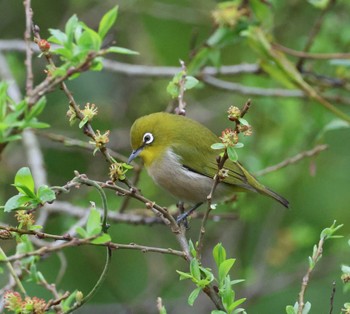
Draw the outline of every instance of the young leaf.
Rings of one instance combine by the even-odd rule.
[[[231,161],[236,162],[238,160],[238,156],[234,148],[235,147],[231,147],[231,146],[227,148],[227,152],[228,156]]]
[[[194,290],[192,292],[189,296],[188,299],[188,303],[190,306],[194,306],[193,305],[199,294],[201,290],[201,288],[199,287]]]
[[[191,279],[194,277],[189,273],[187,273],[180,271],[176,270],[176,271],[180,276],[180,280]]]
[[[223,247],[221,243],[219,243],[214,247],[213,252],[213,256],[216,264],[218,268],[222,262],[226,260],[226,251],[224,247]]]
[[[4,210],[5,212],[9,212],[22,208],[24,205],[32,199],[27,196],[19,195],[15,195],[8,200],[4,206]]]
[[[42,204],[47,203],[45,202],[50,202],[56,199],[56,197],[55,192],[48,187],[49,186],[44,185],[42,186],[40,186],[37,193],[37,196],[40,200]]]
[[[193,258],[191,261],[190,266],[190,272],[194,279],[196,279],[198,281],[201,279],[199,265],[199,263],[197,259]]]
[[[100,215],[99,211],[93,208],[92,208],[89,215],[87,223],[86,229],[88,236],[93,236],[98,234],[101,232],[102,228],[101,226]]]
[[[225,145],[222,143],[215,143],[211,145],[211,149],[216,150],[220,150],[225,148]]]
[[[310,312],[311,308],[311,304],[310,302],[306,302],[302,311],[302,314],[308,314]]]
[[[241,148],[244,147],[244,144],[240,142],[239,142],[233,147],[237,148]]]
[[[114,46],[107,48],[107,53],[114,53],[123,54],[134,55],[138,55],[139,53],[139,52],[131,50],[126,48]]]
[[[106,243],[111,241],[111,238],[109,234],[105,233],[95,239],[90,242],[94,244],[99,244]]]
[[[185,87],[186,91],[187,90],[191,89],[197,85],[199,81],[194,77],[192,76],[186,76],[185,83],[184,87]]]
[[[234,302],[230,305],[229,310],[231,311],[237,307],[241,304],[246,301],[246,298],[243,298],[239,299]]]
[[[101,20],[99,24],[98,33],[102,41],[104,39],[107,33],[114,24],[117,18],[118,10],[118,6],[116,6],[110,10],[106,13],[104,15]]]
[[[231,258],[232,259],[228,259],[222,262],[219,267],[219,277],[220,281],[224,279],[234,264],[235,263],[235,259]]]
[[[17,171],[15,178],[15,185],[21,185],[25,186],[31,191],[34,193],[35,193],[34,186],[34,182],[30,169],[27,167],[23,167]],[[22,192],[19,188],[19,192],[23,193]]]
[[[42,112],[45,107],[46,103],[46,99],[45,97],[41,97],[38,102],[34,105],[26,116],[25,119],[28,121],[35,117],[36,117]]]
[[[66,23],[65,28],[65,32],[67,36],[67,44],[69,44],[65,46],[68,48],[72,48],[70,46],[73,41],[75,30],[76,29],[79,22],[79,21],[76,15],[74,14]]]
[[[75,228],[75,230],[77,234],[81,236],[83,238],[87,238],[88,236],[86,230],[79,226]]]
[[[286,307],[286,314],[297,314],[297,313],[294,308],[293,306],[289,305]]]
[[[52,36],[48,38],[48,42],[49,41],[53,43],[59,44],[63,46],[67,41],[67,35],[63,32],[57,29],[49,29],[49,31]]]
[[[36,200],[37,198],[35,194],[36,193],[34,193],[26,186],[22,184],[13,184],[13,187],[14,185],[19,192],[20,190],[20,194],[23,195],[25,195],[32,199],[32,200]]]

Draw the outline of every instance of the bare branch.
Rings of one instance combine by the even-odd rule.
[[[308,157],[312,157],[316,156],[321,152],[327,149],[329,145],[321,144],[323,145],[318,145],[312,149],[307,151],[302,152],[279,163],[273,166],[268,167],[259,171],[255,173],[255,176],[262,176],[272,172],[276,171],[289,165],[292,164],[296,163]]]

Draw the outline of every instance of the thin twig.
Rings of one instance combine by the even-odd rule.
[[[168,254],[178,256],[187,259],[187,255],[184,251],[180,251],[169,248],[162,248],[146,246],[133,243],[127,244],[116,243],[112,242],[98,243],[94,243],[92,242],[96,237],[82,239],[74,237],[68,234],[64,235],[57,235],[51,234],[30,230],[24,230],[10,227],[0,226],[0,229],[9,231],[17,233],[21,235],[26,234],[35,236],[42,239],[52,239],[64,241],[64,242],[58,245],[42,247],[36,250],[29,252],[18,254],[13,255],[0,260],[0,263],[8,263],[25,258],[32,256],[42,256],[51,253],[56,252],[68,247],[83,246],[83,245],[102,246],[117,250],[120,249],[136,250],[140,251],[144,253],[152,252],[164,254]]]
[[[94,151],[95,147],[89,143],[88,142],[77,139],[72,138],[62,135],[49,132],[44,132],[36,130],[35,133],[40,136],[48,139],[54,142],[62,143],[64,146],[81,148],[92,152]],[[123,162],[127,162],[128,158],[121,154],[109,148],[108,147],[108,151],[110,155],[114,158],[119,160]],[[133,164],[134,168],[134,171],[139,170],[140,166],[136,164]]]
[[[274,97],[299,97],[297,98],[307,97],[303,91],[294,89],[268,88],[251,87],[235,83],[222,80],[209,75],[206,75],[202,77],[203,82],[207,83],[209,85],[225,90],[236,92],[243,95],[255,96]]]
[[[303,52],[308,52],[312,46],[315,39],[319,32],[320,32],[322,24],[326,15],[331,8],[332,8],[336,1],[337,0],[330,0],[328,3],[327,7],[323,10],[322,11],[318,18],[312,27],[310,32],[306,43],[304,47]],[[297,62],[296,67],[297,69],[301,70],[303,66],[305,60],[306,59],[302,58]]]
[[[298,314],[302,314],[303,309],[305,305],[304,300],[305,293],[309,282],[310,276],[314,268],[310,265],[306,273],[303,278],[300,293],[299,291],[298,308]],[[317,246],[316,250],[311,258],[313,263],[315,264],[319,259],[322,256],[323,246],[325,240],[324,236],[323,238],[322,236]]]
[[[272,46],[278,50],[282,51],[290,55],[304,59],[328,60],[331,59],[350,59],[350,53],[312,53],[304,51],[298,51],[273,42]]]
[[[186,115],[186,103],[184,99],[184,96],[186,88],[185,87],[186,83],[187,69],[184,61],[180,60],[181,67],[182,71],[182,76],[179,82],[179,90],[178,101],[178,105],[175,109],[176,114],[182,115]]]
[[[207,197],[207,209],[203,217],[202,221],[199,235],[198,240],[198,244],[196,249],[197,251],[197,257],[200,261],[201,257],[201,252],[203,247],[203,243],[205,234],[205,229],[209,215],[212,209],[212,203],[213,195],[219,182],[220,182],[220,178],[219,173],[222,168],[223,170],[224,165],[228,158],[227,150],[225,149],[223,156],[218,158],[218,169],[213,179],[213,182],[210,193]],[[244,105],[241,111],[240,117],[243,118],[250,108],[251,104],[251,100],[249,98]],[[239,122],[237,119],[236,124],[235,131],[237,134],[241,132],[238,127]]]
[[[33,78],[32,59],[31,38],[32,22],[33,12],[31,6],[31,0],[24,0],[26,23],[26,25],[25,34],[24,34],[26,46],[26,60],[25,62],[27,75],[26,80],[26,95],[28,96],[31,92],[33,88]]]
[[[335,280],[332,284],[332,291],[330,299],[330,310],[329,314],[332,314],[333,313],[334,303],[334,299],[336,291],[336,284]]]
[[[90,300],[95,294],[101,286],[107,275],[108,270],[111,264],[111,260],[112,254],[111,249],[107,247],[106,250],[106,260],[104,268],[98,280],[95,284],[91,291],[79,302],[77,302],[70,308],[66,311],[65,310],[64,314],[67,314],[71,313],[78,308],[79,308],[84,304]]]
[[[327,149],[329,145],[321,144],[323,145],[318,145],[313,148],[313,149],[306,151],[304,151],[277,164],[266,168],[259,171],[255,172],[255,176],[262,176],[272,172],[276,171],[289,165],[292,164],[296,163],[308,157],[312,157],[316,156],[321,152]]]

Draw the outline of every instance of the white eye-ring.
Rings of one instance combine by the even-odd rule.
[[[153,135],[151,135],[153,134],[148,132],[144,134],[143,139],[143,143],[148,144],[152,143],[154,139]]]

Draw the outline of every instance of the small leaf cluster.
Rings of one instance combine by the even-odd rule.
[[[297,301],[294,305],[295,306],[288,305],[286,308],[286,313],[289,314],[296,314],[300,313],[298,311],[299,305]],[[302,314],[308,314],[310,312],[311,308],[311,304],[310,302],[306,302],[301,313]]]
[[[236,299],[235,296],[235,292],[232,288],[232,286],[245,280],[231,280],[229,273],[234,264],[236,260],[232,258],[226,258],[226,251],[222,244],[218,243],[213,250],[213,256],[218,270],[218,274],[219,294],[226,312],[223,312],[230,314],[245,313],[244,309],[237,307],[240,305],[246,300],[246,298]],[[217,311],[212,311],[212,314],[219,314],[223,311]]]
[[[92,206],[85,229],[79,226],[76,229],[76,231],[82,238],[87,239],[92,238],[91,243],[95,244],[99,244],[104,243],[111,241],[111,239],[110,235],[106,233],[102,233],[101,217],[101,213],[96,209],[94,204],[92,204]]]
[[[243,143],[239,142],[239,134],[241,131],[245,135],[251,135],[251,127],[248,122],[248,121],[242,118],[240,109],[234,106],[230,106],[228,110],[228,119],[236,124],[235,129],[227,128],[222,131],[221,137],[218,138],[222,141],[211,145],[212,150],[225,150],[229,159],[235,163],[238,159],[238,155],[235,149],[244,147]],[[220,154],[221,158],[224,155],[224,151]]]
[[[9,199],[3,207],[5,212],[10,212],[14,210],[33,210],[43,205],[48,202],[52,202],[56,197],[54,191],[45,185],[40,186],[36,192],[33,178],[30,169],[27,167],[23,167],[16,173],[14,185],[19,193]]]
[[[0,143],[4,143],[21,139],[21,135],[20,132],[26,128],[45,128],[49,126],[48,124],[38,121],[37,118],[45,107],[46,103],[46,97],[41,97],[37,103],[32,106],[28,106],[27,100],[23,100],[17,103],[12,100],[8,95],[8,84],[5,82],[0,82]],[[16,130],[16,134],[12,133],[15,128]]]
[[[181,90],[181,84],[183,84],[184,90],[188,90],[193,88],[197,85],[199,81],[194,77],[192,76],[188,76],[186,70],[181,70],[183,71],[178,72],[169,83],[167,87],[167,91],[173,99],[179,97]]]
[[[59,44],[59,47],[52,50],[51,52],[59,56],[64,63],[59,68],[49,69],[52,75],[59,76],[65,76],[68,69],[80,67],[89,61],[88,68],[94,71],[100,71],[103,67],[101,55],[102,56],[108,53],[129,54],[137,54],[137,52],[121,47],[113,46],[103,49],[102,46],[107,33],[116,22],[118,13],[118,7],[116,6],[105,14],[102,18],[99,24],[98,31],[93,30],[80,20],[74,15],[67,21],[64,32],[58,29],[49,29],[51,36],[47,39],[52,43]],[[76,73],[71,78],[77,77],[80,73]]]
[[[235,262],[234,258],[226,259],[226,251],[220,242],[213,248],[213,255],[218,271],[218,277],[216,278],[210,268],[206,268],[202,266],[197,258],[197,253],[192,242],[190,240],[190,250],[193,257],[190,264],[190,272],[185,272],[177,271],[180,275],[180,280],[189,279],[198,287],[192,291],[188,298],[188,304],[192,306],[197,298],[201,290],[202,290],[214,281],[218,283],[219,292],[225,311],[216,310],[212,311],[212,314],[225,314],[223,313],[232,314],[245,313],[244,309],[237,307],[247,299],[244,298],[236,300],[235,297],[235,293],[232,286],[243,281],[244,280],[231,280],[229,274],[228,274]]]
[[[308,259],[309,261],[309,272],[310,272],[314,269],[316,265],[320,260],[322,256],[322,246],[324,242],[325,241],[329,239],[341,238],[343,236],[337,235],[335,235],[335,232],[339,230],[343,225],[344,224],[338,225],[336,225],[336,221],[334,221],[332,225],[322,230],[320,236],[320,241],[318,245],[315,244],[313,248],[313,253],[311,257],[310,255]],[[298,314],[299,304],[297,301],[294,305],[295,306],[288,305],[286,308],[286,313],[289,314]],[[302,314],[306,314],[310,313],[311,308],[311,304],[310,302],[306,302],[302,310]]]

